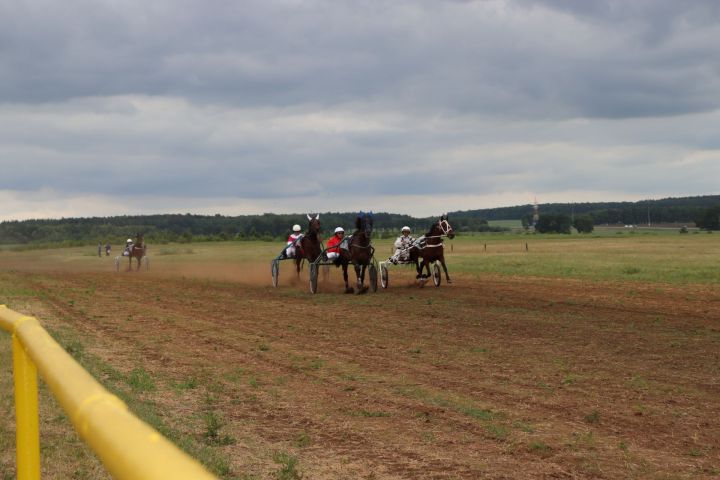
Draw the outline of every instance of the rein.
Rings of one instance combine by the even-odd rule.
[[[443,247],[444,244],[442,240],[437,244],[430,244],[432,245],[426,244],[422,247],[419,245],[412,245],[406,250],[409,250],[414,247],[417,247],[419,251],[427,248]],[[439,235],[428,236],[424,236],[424,240],[430,239],[441,238],[446,237],[449,230],[444,230],[443,233]],[[442,230],[442,225],[441,228]]]

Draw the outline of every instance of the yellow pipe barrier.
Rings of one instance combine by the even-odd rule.
[[[18,338],[14,334],[12,338],[13,352],[13,367],[15,398],[16,422],[16,442],[17,476],[18,480],[40,480],[39,432],[38,386],[37,377],[37,370],[35,365],[25,352]]]
[[[120,399],[107,391],[64,350],[43,328],[35,318],[24,316],[0,304],[0,327],[12,333],[19,346],[36,366],[41,376],[58,402],[67,413],[76,430],[97,455],[114,478],[121,480],[135,480],[186,479],[211,480],[216,478],[201,465],[174,445],[155,430],[134,416]],[[25,452],[25,446],[20,443],[22,434],[18,433],[18,480],[34,480],[39,478],[39,453],[31,459],[21,459],[36,462],[37,476],[20,477],[21,452]],[[16,407],[18,414],[18,430],[32,428],[20,424],[20,410]],[[37,425],[37,389],[35,385],[35,425]],[[29,415],[32,407],[22,406]]]

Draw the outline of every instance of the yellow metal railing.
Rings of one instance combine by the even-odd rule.
[[[17,480],[38,480],[40,476],[38,392],[38,372],[70,419],[83,440],[92,448],[114,478],[122,480],[217,479],[202,466],[155,430],[134,416],[120,399],[107,391],[62,348],[33,317],[24,316],[0,304],[0,328],[12,333],[16,422]]]

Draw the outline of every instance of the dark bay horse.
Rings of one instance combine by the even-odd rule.
[[[419,238],[410,250],[410,261],[415,262],[417,266],[417,277],[423,286],[425,281],[430,275],[430,265],[436,261],[440,261],[448,283],[452,283],[448,273],[444,257],[443,236],[446,236],[451,239],[455,237],[453,229],[448,220],[448,216],[445,214],[440,217],[438,221],[432,224],[429,231],[422,237]],[[423,275],[423,269],[427,270],[427,275]],[[419,258],[422,258],[422,262],[419,262]]]
[[[308,221],[308,227],[307,231],[297,243],[296,246],[295,261],[298,277],[300,276],[300,272],[302,260],[305,259],[312,263],[320,256],[322,249],[321,239],[319,234],[321,227],[320,225],[319,214],[314,217],[307,215]]]
[[[366,268],[370,265],[374,254],[374,249],[371,244],[371,240],[373,224],[372,212],[361,212],[356,218],[355,225],[356,229],[352,236],[341,244],[340,253],[340,260],[343,270],[343,276],[345,284],[345,293],[354,293],[353,287],[349,286],[347,269],[350,262],[354,265],[357,281],[358,294],[367,293],[368,287],[364,285],[364,281]],[[342,245],[348,245],[344,249]]]
[[[133,258],[137,259],[137,272],[141,269],[142,258],[146,256],[146,245],[144,241],[144,235],[140,233],[136,233],[136,240],[129,252],[129,263],[128,270],[132,270],[132,266]]]

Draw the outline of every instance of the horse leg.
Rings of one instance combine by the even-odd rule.
[[[423,267],[424,265],[424,260],[423,258],[422,262],[418,260],[415,261],[415,264],[417,272],[416,278],[417,280],[421,279]]]
[[[354,265],[357,278],[358,294],[363,294],[367,292],[368,288],[364,286],[364,280],[365,268],[365,264],[361,265],[356,264]]]
[[[423,258],[418,270],[418,283],[420,288],[424,287],[425,284],[430,275],[430,271],[429,267],[430,263],[427,259]],[[423,270],[427,270],[427,275],[423,274]]]
[[[342,264],[344,283],[345,281],[345,293],[349,294],[354,293],[354,289],[353,288],[349,286],[348,279],[348,272],[347,274],[348,264],[344,262]]]
[[[424,258],[423,259],[419,266],[418,270],[418,274],[417,278],[422,280],[427,279],[430,275],[430,270],[429,268],[430,262]],[[427,274],[422,273],[424,270],[428,272]]]
[[[365,286],[364,283],[365,276],[368,266],[367,264],[363,264],[362,266],[361,273],[361,283],[363,286],[363,293],[367,292],[369,290],[369,286]]]
[[[444,258],[444,256],[441,256],[439,260],[440,260],[441,264],[446,276],[447,283],[450,284],[452,283],[452,280],[450,279]]]

